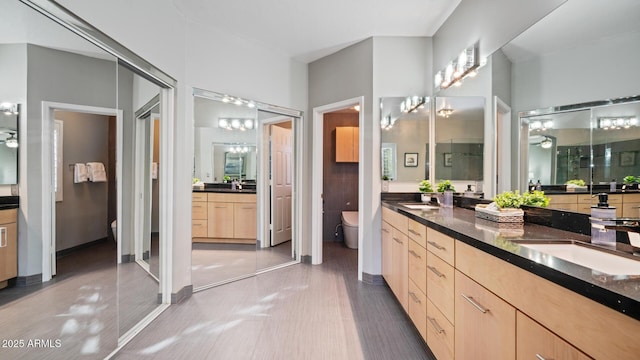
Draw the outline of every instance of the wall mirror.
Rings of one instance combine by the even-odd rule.
[[[429,179],[429,131],[431,115],[430,97],[417,97],[413,105],[411,105],[412,98],[398,97],[386,97],[381,99],[381,175],[393,181],[417,183],[423,179]],[[405,109],[403,103],[410,103]],[[405,162],[405,153],[408,157]]]
[[[19,151],[18,132],[18,127],[20,108],[19,104],[4,102],[0,98],[0,185],[10,185],[18,183],[18,155]]]
[[[632,168],[632,155],[638,148],[631,150],[633,138],[637,138],[633,127],[628,128],[625,135],[620,135],[620,131],[608,131],[599,126],[599,118],[616,117],[629,120],[634,116],[631,103],[637,100],[640,73],[628,70],[636,67],[636,60],[640,54],[636,44],[640,43],[640,25],[636,19],[640,14],[640,3],[627,0],[605,3],[600,1],[588,0],[566,2],[501,49],[510,62],[512,113],[520,119],[518,163],[513,164],[520,167],[511,179],[521,191],[525,191],[529,180],[537,181],[539,176],[543,185],[563,184],[568,180],[581,179],[590,184],[608,183],[615,177],[619,183]],[[543,126],[546,120],[554,127]],[[620,161],[620,152],[624,160]]]

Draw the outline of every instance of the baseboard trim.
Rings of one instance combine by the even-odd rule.
[[[382,275],[376,274],[371,274],[363,272],[362,275],[362,281],[367,284],[379,286],[384,285],[386,284],[384,279]]]
[[[301,255],[301,263],[306,264],[312,264],[312,256],[308,255]]]
[[[133,254],[124,254],[123,253],[121,262],[124,263],[130,263],[135,261],[135,255]]]
[[[40,284],[42,283],[42,274],[33,274],[35,275],[23,276],[18,276],[15,281],[15,286],[18,287],[25,287]]]
[[[177,304],[192,296],[193,292],[193,287],[192,285],[188,285],[179,290],[177,293],[172,293],[171,296],[171,303],[173,304]]]

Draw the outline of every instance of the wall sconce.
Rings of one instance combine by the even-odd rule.
[[[218,122],[218,126],[225,129],[230,130],[238,130],[242,131],[254,129],[254,120],[249,118],[235,118],[231,119],[227,118],[219,118]]]
[[[476,75],[476,69],[480,67],[479,52],[479,43],[475,43],[462,51],[457,58],[450,61],[444,69],[437,72],[434,78],[434,85],[436,89],[446,89],[453,85],[459,86],[464,78],[468,77],[472,77]]]
[[[598,118],[598,129],[608,130],[623,129],[627,129],[633,126],[636,127],[638,122],[636,116],[627,116],[623,117],[602,117]]]
[[[543,119],[539,120],[531,121],[529,125],[529,131],[545,131],[549,129],[553,128],[553,121],[548,119]]]
[[[404,113],[410,113],[424,108],[427,98],[423,97],[415,96],[411,97],[407,97],[400,105],[400,110]]]

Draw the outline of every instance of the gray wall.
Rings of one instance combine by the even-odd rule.
[[[107,214],[108,189],[107,182],[87,182],[74,184],[73,170],[67,165],[77,163],[102,162],[108,170],[108,116],[56,111],[55,118],[63,121],[63,166],[62,170],[63,180],[63,201],[56,203],[56,250],[59,251],[89,242],[107,237],[109,226]]]
[[[48,142],[42,139],[42,101],[60,102],[112,108],[116,108],[116,62],[94,59],[83,56],[33,45],[27,45],[27,86],[28,90],[26,130],[27,150],[20,155],[26,157],[26,168],[21,168],[21,179],[27,183],[26,193],[21,189],[21,214],[19,221],[18,272],[19,276],[27,276],[42,273],[42,210],[43,206],[42,181],[51,181],[42,177],[42,154],[43,146],[48,146]]]

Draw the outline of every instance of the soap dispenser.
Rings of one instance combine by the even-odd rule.
[[[598,193],[598,202],[597,206],[591,206],[591,243],[596,244],[615,245],[616,241],[616,234],[615,230],[609,230],[604,227],[608,225],[615,225],[615,221],[612,220],[616,218],[616,208],[608,205],[608,193]]]
[[[472,189],[472,185],[468,184],[467,187],[467,188],[464,193],[464,196],[467,197],[474,197],[474,191]]]

